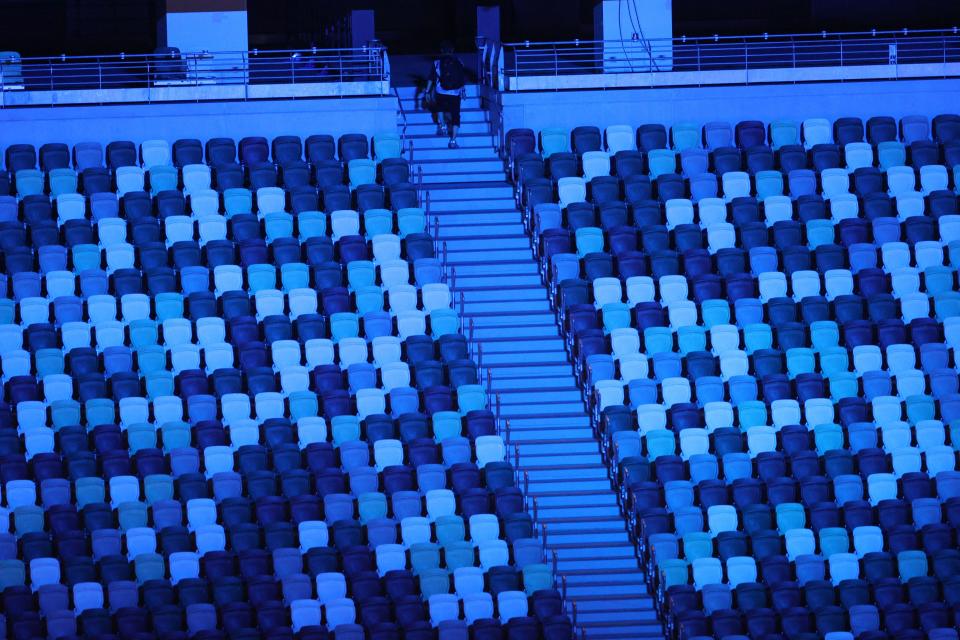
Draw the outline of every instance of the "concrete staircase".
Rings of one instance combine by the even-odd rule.
[[[610,639],[663,638],[663,630],[604,463],[563,341],[508,179],[491,137],[487,114],[472,87],[463,104],[460,149],[447,149],[447,138],[438,136],[430,114],[418,108],[411,89],[398,89],[406,120],[406,138],[428,199],[429,214],[443,250],[449,281],[500,418],[501,430],[523,482],[530,509],[544,533],[548,556],[555,564],[561,591],[565,593],[569,612],[585,638]]]

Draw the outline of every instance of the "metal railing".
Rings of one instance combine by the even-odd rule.
[[[362,48],[287,50],[274,51],[196,52],[182,53],[175,51],[167,53],[101,56],[65,56],[38,58],[21,58],[12,53],[0,54],[0,88],[4,91],[51,91],[133,89],[164,87],[325,83],[345,83],[389,80],[389,65],[384,46],[377,44]]]
[[[776,69],[800,69],[818,67],[847,67],[858,66],[960,63],[960,34],[955,27],[947,30],[864,32],[739,36],[611,41],[521,42],[504,43],[496,53],[486,52],[490,67],[485,77],[494,78],[499,75],[506,79],[539,76],[563,76],[574,75]]]

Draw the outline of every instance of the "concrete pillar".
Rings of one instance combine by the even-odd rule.
[[[654,70],[668,70],[672,68],[672,46],[666,41],[673,37],[672,13],[672,0],[599,0],[594,6],[594,39],[608,43],[602,46],[602,64],[606,72],[644,72]]]
[[[371,41],[376,39],[375,32],[375,12],[372,10],[351,10],[348,16],[351,38],[351,42],[349,46],[353,48],[361,48],[367,45]]]
[[[484,6],[479,4],[476,9],[477,13],[477,34],[478,38],[485,38],[487,42],[500,42],[500,9],[499,5]]]

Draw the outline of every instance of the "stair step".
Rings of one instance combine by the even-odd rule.
[[[537,494],[538,504],[542,507],[574,506],[589,505],[610,505],[617,506],[617,496],[612,490],[590,491],[575,490],[571,489],[564,491],[542,491]],[[523,445],[521,452],[522,459],[528,448],[535,445]]]
[[[458,268],[457,274],[456,289],[465,292],[468,296],[472,290],[487,288],[505,280],[501,276],[483,275],[465,277]],[[539,274],[530,274],[528,275],[514,275],[510,277],[510,282],[516,286],[531,287],[535,287],[542,286]]]
[[[518,416],[511,419],[511,429],[527,430],[536,429],[566,427],[587,428],[591,428],[590,418],[582,412],[578,412],[564,415],[556,415],[547,417],[541,416]]]
[[[603,571],[613,569],[635,569],[637,560],[634,556],[617,556],[615,557],[578,558],[572,559],[558,558],[557,567],[558,573],[562,574],[568,570],[585,569],[592,571]]]
[[[424,186],[428,189],[434,188],[436,185],[446,183],[460,183],[467,180],[477,183],[489,182],[492,183],[498,183],[503,180],[503,175],[502,171],[494,169],[482,170],[470,170],[472,169],[458,170],[452,167],[445,167],[443,171],[427,172],[424,173]]]
[[[567,571],[562,575],[566,580],[568,586],[575,584],[580,585],[617,583],[626,583],[638,585],[646,585],[645,577],[642,571],[636,568],[617,571],[597,572],[590,570]],[[649,601],[652,607],[652,598],[648,593],[643,596]]]
[[[478,234],[473,238],[460,236],[441,238],[442,242],[446,244],[447,250],[450,254],[467,251],[498,251],[514,249],[529,250],[529,240],[524,236],[515,235],[505,236],[487,236]],[[542,286],[541,291],[546,291]]]
[[[632,544],[621,542],[612,542],[608,543],[583,541],[560,545],[554,545],[548,541],[549,553],[556,552],[558,559],[570,560],[612,558],[621,558],[633,556],[636,561]]]
[[[553,473],[553,477],[541,477],[537,472],[531,477],[528,473],[528,478],[531,494],[553,494],[559,491],[571,490],[576,491],[582,491],[607,492],[611,491],[611,482],[606,474],[589,478],[578,478],[559,476]],[[569,524],[575,522],[556,518],[554,524],[559,525]],[[606,521],[614,516],[608,517],[598,517],[597,521]],[[618,514],[617,518],[622,520]],[[511,442],[513,442],[511,434]]]
[[[657,611],[650,607],[632,607],[628,609],[622,606],[626,603],[621,602],[619,607],[612,607],[598,610],[587,607],[580,608],[580,602],[577,602],[577,621],[586,622],[593,620],[622,620],[626,618],[634,620],[657,620]],[[589,596],[598,595],[606,598],[610,596],[636,596],[643,595],[646,591],[646,585],[626,584],[615,584],[574,586],[567,582],[567,597],[572,600],[577,601],[578,596]]]
[[[432,192],[436,192],[436,196],[443,199],[465,200],[474,197],[491,197],[491,191],[498,197],[508,197],[513,198],[514,192],[514,185],[504,179],[499,182],[482,182],[465,179],[461,182],[455,183],[425,183],[423,187]]]
[[[592,437],[592,429],[583,427],[564,428],[556,427],[551,427],[522,429],[514,427],[514,422],[511,422],[511,429],[509,435],[510,441],[521,444],[530,440],[541,440],[547,438],[555,438],[559,439],[588,437]]]
[[[447,148],[447,143],[450,138],[446,135],[438,135],[438,125],[432,118],[428,120],[418,117],[411,121],[408,114],[406,124],[405,137],[416,145],[436,140],[443,143],[443,149],[450,151],[455,151]],[[458,133],[458,142],[463,146],[473,140],[486,141],[482,146],[494,151],[491,138],[489,122],[485,119],[473,119],[467,122],[461,117],[461,123]],[[400,127],[405,126],[401,115],[400,120]],[[473,141],[474,146],[479,142]]]
[[[507,314],[501,313],[468,313],[469,318],[465,319],[468,323],[471,318],[475,327],[511,327],[536,325],[543,326],[552,326],[556,330],[553,313],[549,311],[534,311],[521,313],[515,312]],[[459,277],[459,267],[456,273]]]
[[[508,418],[526,415],[535,415],[548,416],[556,414],[566,414],[575,412],[583,406],[578,396],[575,400],[560,401],[537,405],[521,404],[504,404],[502,407],[502,416]]]
[[[517,260],[530,260],[531,256],[530,246],[507,249],[463,249],[454,251],[448,248],[448,265],[455,266],[462,264],[469,264],[484,263],[495,260],[500,261]]]
[[[519,390],[511,393],[501,392],[501,402],[505,412],[511,411],[506,407],[512,407],[516,405],[543,405],[560,403],[581,405],[581,395],[578,389],[560,389],[556,390],[539,390],[535,391],[525,390]],[[559,453],[558,450],[552,453]]]
[[[487,197],[463,200],[439,200],[430,195],[430,215],[439,216],[443,220],[447,219],[443,216],[449,213],[454,214],[470,213],[474,220],[478,216],[486,216],[492,213],[502,213],[507,212],[511,215],[507,222],[516,222],[520,215],[513,207],[514,202],[511,196],[501,196],[494,193]],[[490,218],[489,222],[496,222],[498,218]],[[432,191],[429,193],[444,193],[441,191]]]
[[[506,335],[511,335],[518,338],[537,337],[555,337],[557,333],[555,325],[523,325],[521,326],[511,326],[475,327],[473,335],[475,339],[482,340],[493,337],[500,337]]]
[[[598,455],[598,445],[595,440],[591,439],[587,441],[581,442],[568,440],[563,443],[567,455],[572,459],[576,459],[582,456],[594,456]],[[553,444],[538,444],[513,440],[512,443],[521,447],[521,464],[527,464],[530,460],[529,456],[542,455],[548,455],[553,458],[555,449]]]
[[[528,339],[521,341],[526,352],[553,352],[562,350],[564,342],[560,337],[553,337],[545,339]],[[499,338],[489,338],[480,340],[483,354],[487,354],[503,352],[509,352],[517,348],[517,341],[507,336]],[[473,292],[466,292],[465,296],[469,299]]]
[[[509,300],[499,301],[484,301],[474,302],[466,301],[462,310],[464,315],[468,316],[483,313],[507,313],[520,311],[525,312],[535,311],[538,312],[546,312],[550,311],[550,302],[545,298],[541,300],[521,300],[513,301]]]
[[[602,519],[595,519],[588,524],[592,529],[610,531],[625,535],[625,524],[622,515],[618,515]],[[568,532],[575,534],[581,530],[586,524],[582,522],[573,523],[569,522],[557,522],[552,524],[548,524],[548,537],[552,538],[553,534],[560,534]],[[531,490],[531,496],[535,495]]]
[[[437,239],[442,240],[475,236],[479,238],[510,238],[519,237],[527,239],[523,225],[518,221],[512,221],[495,224],[491,223],[486,219],[486,215],[476,215],[464,222],[455,224],[445,218],[439,229]]]
[[[458,278],[461,276],[510,276],[519,274],[528,275],[538,274],[537,265],[529,261],[512,259],[512,260],[491,261],[485,264],[481,262],[465,263],[450,266],[455,267]],[[553,313],[549,317],[554,318]]]
[[[603,467],[592,465],[586,468],[579,468],[559,467],[555,466],[524,469],[527,472],[531,482],[546,480],[562,480],[570,482],[581,479],[591,479],[608,481],[607,470]]]
[[[567,390],[575,390],[579,392],[579,388],[575,384],[575,380],[569,376],[555,376],[547,378],[534,378],[516,377],[512,378],[505,376],[498,377],[492,374],[484,377],[492,391],[504,394],[516,392],[522,392],[539,389],[552,391]],[[487,369],[481,362],[480,367],[486,372],[492,372],[492,369]]]
[[[613,529],[601,532],[589,531],[590,543],[585,542],[583,538],[585,534],[583,526],[579,529],[572,529],[568,531],[558,531],[553,529],[548,526],[548,547],[557,544],[576,544],[587,545],[596,542],[617,542],[621,543],[629,539],[626,531],[622,529],[619,530]],[[544,509],[541,505],[540,509]]]
[[[466,303],[509,301],[525,300],[534,301],[547,300],[547,293],[543,287],[535,285],[529,286],[505,286],[498,289],[492,289],[488,287],[465,290],[458,285],[457,290],[463,292]]]
[[[497,158],[468,157],[464,158],[447,158],[427,159],[421,158],[416,161],[419,165],[418,174],[421,169],[424,182],[434,182],[433,176],[442,174],[455,173],[470,176],[491,173],[499,175],[499,179],[503,180],[502,162]]]

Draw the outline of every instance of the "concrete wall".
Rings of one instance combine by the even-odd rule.
[[[732,86],[524,92],[500,94],[505,129],[527,127],[537,130],[546,127],[571,127],[588,124],[603,127],[613,124],[673,123],[680,121],[706,122],[712,120],[735,122],[750,119],[769,121],[780,118],[798,120],[813,117],[859,116],[865,120],[874,115],[900,116],[911,114],[933,115],[960,112],[960,81],[939,79]]]
[[[364,97],[243,102],[193,103],[27,108],[0,110],[0,148],[15,143],[30,143],[38,146],[46,142],[62,142],[70,145],[82,141],[132,140],[137,143],[147,139],[162,139],[231,137],[237,139],[245,136],[260,135],[268,138],[287,134],[305,136],[316,133],[328,133],[336,136],[349,132],[373,133],[382,130],[397,130],[396,99],[391,97]]]

